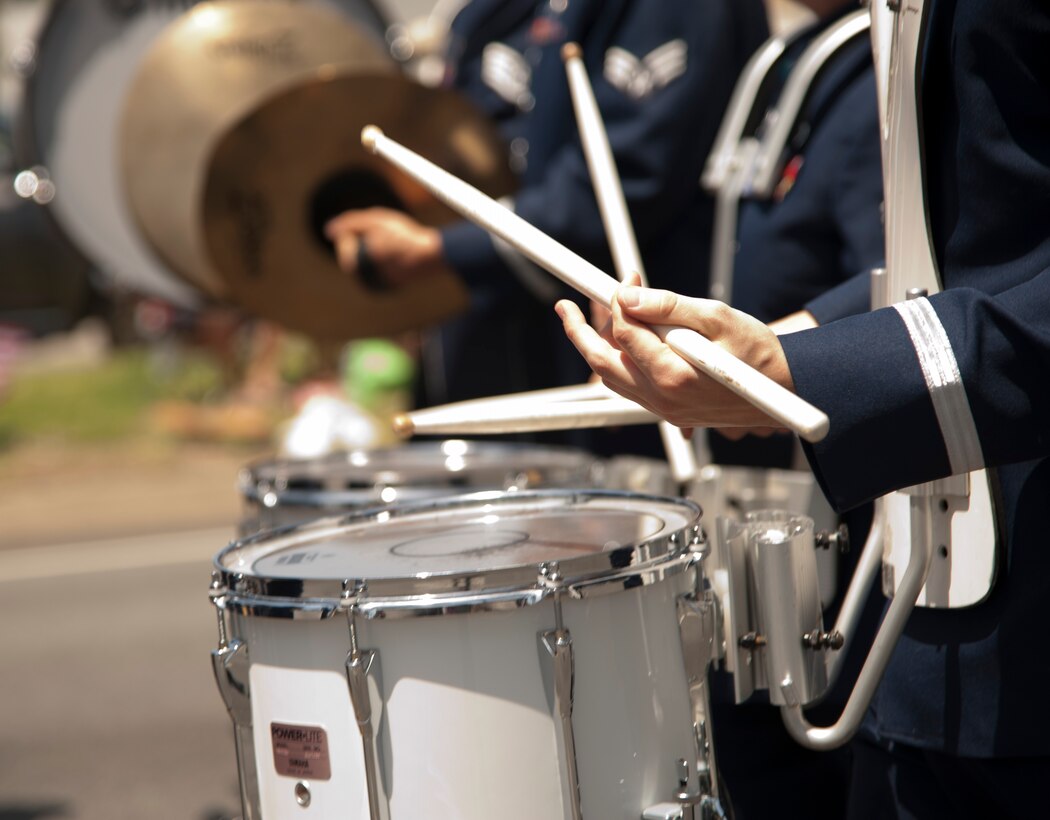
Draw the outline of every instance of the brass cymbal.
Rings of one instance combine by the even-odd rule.
[[[201,231],[200,202],[206,181],[207,159],[216,140],[244,116],[275,93],[332,72],[361,71],[374,75],[398,72],[387,52],[380,31],[366,31],[328,6],[288,0],[215,0],[195,5],[164,29],[141,62],[124,101],[120,151],[126,199],[137,225],[160,259],[187,281],[213,297],[227,297],[225,282],[212,268]]]
[[[458,94],[423,87],[399,75],[343,72],[278,93],[244,117],[217,141],[209,160],[200,219],[209,257],[228,297],[249,310],[319,338],[342,339],[392,333],[433,324],[466,307],[467,297],[463,284],[454,276],[432,277],[392,291],[374,291],[340,271],[321,230],[326,220],[345,210],[382,204],[404,210],[425,224],[440,225],[456,217],[417,184],[361,147],[362,126],[375,122],[387,134],[495,197],[511,193],[515,182],[507,164],[505,146],[494,127]]]

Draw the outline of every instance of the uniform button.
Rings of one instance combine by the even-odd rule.
[[[549,0],[549,5],[552,11],[559,14],[564,13],[568,7],[568,0]]]
[[[525,92],[517,97],[517,105],[522,112],[531,112],[535,106],[535,98],[530,92]]]

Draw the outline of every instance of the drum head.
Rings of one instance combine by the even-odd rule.
[[[689,501],[628,494],[554,490],[524,493],[484,493],[368,511],[340,519],[326,519],[237,542],[218,555],[215,563],[230,586],[268,595],[315,597],[326,593],[338,599],[343,590],[364,586],[370,599],[408,599],[431,593],[501,594],[509,590],[535,588],[544,568],[556,562],[558,575],[569,586],[606,575],[618,577],[636,567],[678,555],[688,548],[690,530],[697,539],[699,509]]]

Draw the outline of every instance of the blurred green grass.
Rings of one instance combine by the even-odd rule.
[[[140,434],[145,431],[148,410],[154,402],[167,399],[200,401],[222,390],[222,373],[208,356],[184,353],[174,361],[163,362],[142,347],[116,351],[102,363],[74,370],[29,372],[16,376],[6,397],[0,404],[0,446],[8,446],[28,440],[45,438],[84,442],[103,442]]]

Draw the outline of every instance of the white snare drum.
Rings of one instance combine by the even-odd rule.
[[[234,543],[217,556],[213,595],[220,617],[220,649],[213,653],[219,684],[238,731],[247,818],[389,818],[393,820],[533,820],[553,818],[635,820],[679,801],[700,803],[710,759],[696,739],[704,736],[702,693],[710,633],[701,628],[697,596],[704,545],[695,504],[685,501],[628,494],[562,491],[480,493],[331,518]],[[682,767],[689,768],[683,789],[677,780]]]
[[[125,97],[138,66],[161,31],[194,3],[187,0],[54,0],[36,42],[34,57],[21,66],[25,74],[25,94],[19,132],[19,158],[26,166],[41,166],[40,174],[54,187],[47,206],[64,232],[118,287],[162,297],[186,306],[197,303],[196,292],[180,280],[156,257],[137,230],[122,191],[118,148],[121,116]],[[339,9],[349,18],[381,34],[385,26],[372,4],[366,0],[313,0],[318,4]]]
[[[485,490],[520,490],[546,488],[581,488],[595,486],[596,458],[585,451],[564,447],[458,440],[436,442],[417,442],[396,447],[339,453],[316,459],[290,459],[261,461],[244,467],[238,479],[246,514],[241,523],[241,535],[307,521],[316,517],[368,507]]]

